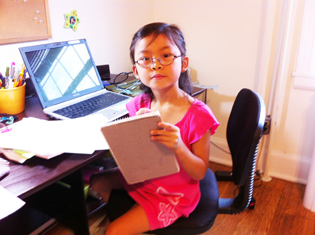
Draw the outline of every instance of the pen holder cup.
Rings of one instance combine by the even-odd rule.
[[[17,114],[23,112],[25,107],[25,87],[26,83],[22,84],[24,85],[15,88],[7,89],[0,89],[0,113],[13,114]]]

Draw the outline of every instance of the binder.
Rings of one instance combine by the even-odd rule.
[[[157,124],[162,120],[158,111],[122,119],[108,123],[107,125],[101,128],[101,130],[110,148],[112,155],[128,184],[132,184],[172,174],[179,172],[179,166],[174,153],[164,145],[151,140],[150,135],[150,131],[154,129],[161,129]]]

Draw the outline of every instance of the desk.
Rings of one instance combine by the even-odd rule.
[[[26,205],[34,206],[37,209],[46,213],[52,209],[45,206],[55,205],[59,207],[57,212],[63,216],[57,219],[66,224],[74,230],[75,234],[89,234],[89,228],[86,207],[83,190],[83,182],[81,172],[81,168],[94,161],[105,154],[106,151],[96,151],[92,154],[64,154],[48,160],[34,157],[24,164],[10,163],[10,174],[0,181],[0,185],[5,188],[16,196],[26,201]],[[22,222],[25,223],[23,215],[19,215],[19,211],[0,221],[0,234],[25,234],[20,231]],[[25,111],[17,116],[21,119],[24,117],[34,117],[44,119],[48,119],[42,111],[38,98],[36,96],[31,98],[26,99],[25,107]],[[66,196],[62,192],[57,195],[57,191],[61,190],[57,184],[61,180],[72,186]],[[196,89],[194,95],[198,95],[204,89]],[[10,229],[15,230],[13,233]],[[53,191],[53,194],[49,194]]]
[[[89,229],[83,189],[83,183],[80,169],[103,155],[105,151],[97,151],[92,154],[64,154],[48,160],[37,158],[30,159],[29,161],[23,165],[15,163],[10,163],[10,174],[2,180],[0,181],[0,185],[2,186],[12,193],[28,203],[33,203],[29,199],[38,195],[45,189],[54,184],[60,180],[65,179],[71,187],[68,197],[63,195],[60,197],[66,200],[61,203],[66,204],[73,210],[71,212],[66,210],[60,212],[66,217],[64,222],[70,226],[76,234],[89,234]],[[43,113],[37,97],[33,97],[26,100],[26,111],[18,115],[20,119],[23,117],[33,117],[47,119],[47,118]],[[3,223],[11,223],[12,221],[16,221],[15,214],[14,214],[0,222],[0,234],[10,234],[10,231],[4,231],[8,226],[3,225]],[[46,204],[51,204],[55,203],[59,204],[58,199],[47,198],[47,200],[43,199],[42,203]],[[21,228],[21,224],[18,223],[14,226]]]

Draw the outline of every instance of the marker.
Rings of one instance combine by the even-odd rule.
[[[9,77],[9,67],[6,67],[6,70],[5,77]]]
[[[15,64],[13,61],[11,64],[10,77],[11,78],[15,77],[14,76],[15,70]]]

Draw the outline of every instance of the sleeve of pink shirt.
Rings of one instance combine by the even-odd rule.
[[[126,104],[127,109],[129,113],[129,116],[135,116],[137,111],[141,108],[150,108],[150,104],[151,102],[149,101],[150,99],[148,95],[142,94],[140,95],[139,95],[134,98]]]

